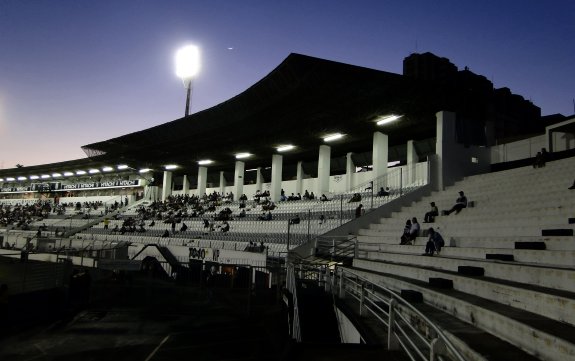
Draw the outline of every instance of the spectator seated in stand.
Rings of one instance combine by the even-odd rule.
[[[434,252],[438,254],[440,253],[441,249],[444,245],[445,244],[444,240],[439,232],[436,232],[433,228],[429,228],[428,233],[429,237],[427,242],[426,245],[425,253],[422,255],[433,256]]]
[[[222,225],[221,230],[223,232],[228,232],[230,230],[230,226],[228,222],[226,221],[224,221]]]
[[[459,194],[460,196],[457,198],[456,203],[450,210],[443,211],[445,215],[448,215],[455,211],[457,215],[462,209],[467,207],[467,199],[463,191],[460,191]]]
[[[402,234],[400,238],[400,244],[403,245],[407,244],[409,238],[409,234],[411,229],[411,221],[412,220],[408,219],[404,227]]]
[[[291,219],[290,219],[289,223],[292,224],[299,224],[301,220],[300,219],[299,215],[296,215],[296,217]]]
[[[182,226],[180,228],[180,232],[185,232],[188,228],[188,226],[184,223],[182,223]]]
[[[329,201],[329,200],[325,194],[322,194],[320,198],[320,201]]]
[[[439,212],[437,207],[435,204],[435,202],[431,202],[430,205],[431,208],[430,211],[425,213],[424,218],[424,222],[422,223],[432,223],[435,221],[435,217],[439,215]]]
[[[350,200],[349,199],[348,203],[356,202],[360,202],[362,198],[361,196],[362,195],[358,193],[354,193]]]
[[[170,237],[170,234],[168,230],[166,229],[162,235],[161,237],[163,238],[167,238]]]
[[[385,188],[381,187],[377,194],[377,196],[381,197],[385,196],[389,196],[390,194],[390,188],[388,187]]]

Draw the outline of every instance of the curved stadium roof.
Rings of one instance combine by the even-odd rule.
[[[158,169],[168,163],[176,163],[189,174],[197,173],[197,160],[208,158],[216,161],[209,169],[220,170],[232,167],[237,152],[249,152],[255,155],[245,162],[247,167],[267,165],[276,146],[288,143],[297,145],[296,150],[287,155],[295,160],[317,160],[317,147],[323,143],[321,137],[336,131],[346,134],[346,138],[331,151],[334,155],[371,150],[373,132],[379,130],[390,135],[390,145],[405,143],[408,139],[423,139],[435,136],[435,111],[444,110],[437,99],[433,99],[434,93],[423,83],[397,74],[329,61],[299,54],[290,54],[279,66],[261,80],[240,94],[214,107],[158,126],[82,147],[88,156],[94,160],[126,163]],[[380,128],[375,125],[376,118],[391,113],[403,114],[402,121]]]

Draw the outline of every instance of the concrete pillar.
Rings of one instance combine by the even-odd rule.
[[[302,161],[298,161],[296,171],[296,194],[298,193],[303,194],[302,188],[303,186],[303,166],[302,168],[303,163]]]
[[[245,163],[241,161],[236,161],[235,163],[234,182],[234,188],[235,186],[234,194],[234,199],[237,200],[243,193],[244,179],[245,167]]]
[[[456,116],[454,112],[441,111],[436,114],[437,123],[436,132],[436,137],[437,171],[436,176],[437,186],[439,190],[443,190],[445,186],[450,183],[451,179],[447,173],[448,168],[446,165],[452,164],[455,156],[457,142],[456,141]]]
[[[325,145],[321,145],[319,148],[318,166],[317,193],[318,196],[329,192],[330,162],[331,164],[331,150],[330,146]]]
[[[226,185],[227,185],[224,174],[224,171],[220,171],[220,172],[219,189],[220,187],[219,193],[223,196],[224,194]]]
[[[272,201],[277,202],[280,200],[281,192],[282,175],[283,159],[282,155],[274,154],[272,157],[272,164],[271,185],[270,196]]]
[[[347,191],[351,191],[353,187],[353,175],[355,172],[355,166],[353,162],[352,155],[353,153],[349,152],[346,156],[346,165],[345,186],[345,190]]]
[[[418,158],[414,144],[414,140],[409,140],[407,143],[407,179],[408,184],[413,184],[416,180],[416,171],[415,171]]]
[[[378,179],[383,176],[387,174],[388,154],[388,136],[380,132],[374,132],[373,143],[373,178]],[[377,183],[383,185],[388,183],[383,179]]]
[[[189,181],[187,175],[183,175],[183,188],[182,190],[184,195],[189,195]]]
[[[256,190],[262,191],[263,176],[262,175],[261,171],[261,167],[258,167],[256,171]]]
[[[197,188],[198,192],[198,196],[202,197],[205,193],[206,195],[207,174],[207,167],[200,166],[198,169],[198,184]]]
[[[164,171],[163,176],[162,200],[163,201],[165,201],[172,193],[172,172],[170,171]]]

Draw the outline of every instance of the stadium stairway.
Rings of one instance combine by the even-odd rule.
[[[352,265],[345,268],[375,283],[399,292],[420,294],[423,301],[418,307],[472,351],[478,360],[511,359],[527,359],[534,358],[554,361],[575,359],[575,244],[573,236],[574,225],[568,220],[575,214],[574,191],[566,189],[572,184],[575,157],[547,163],[545,168],[536,169],[527,167],[469,177],[442,191],[436,192],[358,232],[357,253]],[[399,245],[399,239],[406,219],[415,217],[422,219],[432,200],[442,209],[449,209],[461,189],[474,204],[458,214],[437,217],[431,226],[441,233],[447,243],[440,253],[430,257],[423,256],[427,237],[418,237],[413,245]],[[495,337],[499,342],[479,342],[481,337]],[[474,339],[473,335],[480,333],[485,335]]]

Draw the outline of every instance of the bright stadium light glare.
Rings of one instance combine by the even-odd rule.
[[[191,99],[192,79],[198,74],[200,67],[200,56],[198,47],[193,45],[189,45],[182,48],[176,52],[175,60],[176,70],[176,75],[181,78],[187,91],[185,114],[185,117],[189,115],[191,104]]]
[[[27,177],[23,176],[20,176],[16,178],[18,179],[16,180],[20,181],[27,180]]]
[[[250,157],[253,154],[249,153],[239,153],[235,155],[235,158],[238,159],[242,159]]]
[[[213,163],[213,161],[208,159],[204,160],[202,160],[198,161],[198,164],[201,165],[207,165]]]
[[[4,178],[0,178],[0,182],[4,182]]]
[[[151,171],[153,169],[147,168],[143,168],[139,170],[139,173],[147,173]]]
[[[282,145],[276,148],[278,152],[283,152],[291,150],[295,148],[295,146],[293,145]]]
[[[6,181],[15,181],[15,178],[13,177],[8,177],[7,176]]]
[[[324,137],[323,139],[325,142],[329,142],[337,140],[342,138],[343,136],[343,134],[339,133],[333,133],[335,134],[331,134]]]
[[[170,165],[166,165],[165,168],[166,170],[170,170],[177,169],[178,167],[178,165],[172,164],[168,164]]]
[[[85,175],[87,172],[83,170],[78,170],[77,172],[76,170],[76,175]]]
[[[67,171],[65,173],[64,171],[64,176],[73,176],[74,174],[73,172]]]
[[[60,173],[52,173],[52,177],[55,178],[61,177],[63,175]]]
[[[102,171],[107,172],[113,171],[114,169],[115,168],[108,166],[106,166],[102,168]]]
[[[51,176],[47,174],[44,174],[39,178],[43,179],[47,179],[51,178]]]
[[[382,125],[390,123],[395,121],[401,118],[403,116],[401,115],[396,115],[392,114],[390,115],[384,116],[377,119],[376,124],[378,125]]]
[[[35,175],[32,175],[28,178],[31,180],[35,180],[39,179],[39,176]]]
[[[92,174],[100,173],[100,170],[96,169],[91,169],[90,168],[89,173]]]
[[[119,170],[123,170],[129,168],[128,165],[122,164],[123,165],[118,165],[117,168]]]

